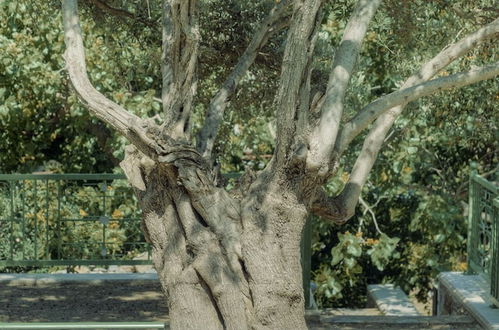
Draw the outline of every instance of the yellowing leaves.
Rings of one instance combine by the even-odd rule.
[[[379,243],[379,240],[371,238],[367,238],[365,242],[365,244],[371,246]]]
[[[381,174],[381,181],[386,182],[389,178],[389,177],[384,170]]]
[[[27,161],[34,160],[35,160],[35,157],[32,155],[27,155],[20,157],[19,162],[23,164],[27,162]]]
[[[412,173],[413,169],[410,167],[407,166],[403,168],[402,171],[404,174],[408,174]]]
[[[84,217],[88,216],[88,214],[85,210],[81,209],[79,211],[80,216]]]
[[[124,217],[124,213],[120,210],[119,209],[115,209],[112,214],[112,218],[115,219],[120,219]]]
[[[463,272],[467,271],[468,267],[467,262],[460,262],[456,265],[455,265],[453,270],[456,271]]]

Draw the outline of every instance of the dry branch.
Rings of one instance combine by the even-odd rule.
[[[197,0],[163,0],[162,36],[163,40],[162,67],[162,101],[165,118],[164,125],[164,132],[176,139],[181,138],[188,141],[190,132],[190,117],[192,106],[192,102],[197,90],[197,82],[196,71],[198,58],[200,34],[197,16]]]

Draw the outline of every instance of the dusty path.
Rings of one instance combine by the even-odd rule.
[[[167,321],[167,307],[159,285],[156,281],[140,281],[135,283],[130,281],[110,281],[102,283],[67,282],[54,284],[31,286],[17,286],[0,283],[0,322],[64,322],[71,321],[104,322],[139,321],[143,322],[152,321]]]

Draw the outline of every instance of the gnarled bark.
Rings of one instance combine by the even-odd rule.
[[[204,168],[181,153],[165,162],[151,160],[133,147],[127,147],[127,154],[122,166],[129,180],[133,184],[143,212],[143,229],[152,247],[153,261],[168,299],[173,329],[198,329],[202,327],[236,329],[305,329],[299,242],[307,214],[305,206],[298,198],[292,187],[283,190],[281,185],[276,184],[279,179],[270,174],[263,175],[251,185],[249,191],[240,201],[232,198],[223,190],[214,186],[213,180]],[[200,315],[190,321],[192,315]]]

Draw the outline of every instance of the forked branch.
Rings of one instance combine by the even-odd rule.
[[[343,104],[346,90],[351,78],[352,73],[368,27],[381,1],[382,0],[360,0],[357,5],[347,25],[339,47],[335,55],[324,101],[321,108],[321,116],[318,126],[314,128],[310,140],[310,152],[307,158],[307,167],[310,169],[322,169],[327,171],[327,167],[339,128],[340,121],[343,111]]]
[[[66,66],[72,84],[81,101],[86,104],[92,113],[121,134],[132,140],[135,136],[129,127],[139,122],[140,118],[132,114],[119,105],[110,100],[95,89],[89,80],[86,67],[84,49],[81,30],[79,23],[77,4],[77,0],[63,0],[62,3],[64,28],[66,48],[65,56]]]
[[[197,150],[206,158],[210,158],[223,118],[224,112],[228,104],[230,98],[235,91],[237,86],[246,73],[249,68],[254,62],[258,52],[267,42],[270,38],[285,26],[283,23],[288,15],[291,1],[289,0],[283,0],[276,4],[271,10],[268,15],[261,23],[259,28],[255,33],[251,41],[233,69],[222,85],[220,89],[210,102],[207,112],[204,125],[197,135]]]
[[[421,83],[414,86],[399,90],[384,96],[374,101],[362,109],[352,121],[348,123],[345,129],[358,131],[359,129],[367,127],[373,120],[388,110],[396,106],[404,106],[410,102],[420,98],[442,90],[458,88],[484,80],[491,79],[499,74],[499,62],[494,63],[480,68],[476,68],[466,72],[462,72]]]
[[[88,78],[85,60],[85,54],[78,14],[77,0],[62,0],[63,20],[66,48],[65,57],[67,70],[72,84],[81,101],[89,108],[90,112],[124,136],[144,154],[152,159],[166,162],[179,156],[180,153],[185,154],[192,158],[197,159],[198,155],[192,150],[188,150],[188,148],[176,146],[170,138],[165,136],[163,138],[171,142],[166,145],[159,143],[155,139],[159,134],[148,134],[150,129],[155,126],[148,122],[129,112],[119,105],[107,98],[95,89]]]
[[[353,167],[349,180],[341,194],[337,198],[341,204],[346,206],[349,212],[353,212],[357,203],[363,187],[373,166],[385,137],[395,118],[384,118],[381,115],[376,122],[364,142],[363,147]],[[408,100],[415,99],[421,96],[430,94],[444,88],[455,88],[465,86],[483,80],[492,78],[499,75],[499,62],[486,67],[433,80],[389,95],[386,98],[398,99],[398,102],[403,102],[400,108],[404,108],[405,102],[403,95],[411,95]]]
[[[376,120],[365,140],[361,151],[353,167],[349,180],[341,194],[336,197],[338,203],[347,206],[348,210],[354,210],[361,192],[379,152],[386,136],[393,124],[404,108],[405,101],[394,107],[390,101],[383,106],[379,103],[370,105],[356,117],[345,128],[335,147],[335,155],[341,155],[350,141],[358,132],[356,127],[351,123],[360,124],[362,119],[357,118],[373,118],[382,113]],[[385,100],[394,99],[411,90],[417,93],[418,87],[422,93],[427,87],[428,95],[430,90],[438,91],[438,84],[448,84],[448,88],[464,86],[481,80],[493,78],[499,74],[499,63],[492,64],[486,67],[438,79],[427,83],[423,83],[432,77],[449,64],[479,44],[499,34],[499,18],[494,22],[441,51],[438,55],[428,62],[415,74],[408,79],[404,84],[401,91],[388,95]],[[374,108],[379,106],[379,112]],[[454,79],[458,78],[459,82]],[[374,109],[374,113],[370,113]]]
[[[456,59],[460,57],[481,43],[491,39],[499,34],[499,19],[497,19],[487,25],[444,49],[432,59],[425,64],[416,72],[406,80],[401,89],[407,88],[423,82],[429,79]],[[384,109],[373,111],[373,102],[358,112],[358,114],[347,123],[343,128],[335,146],[335,154],[341,154],[355,137],[382,113],[390,110],[392,113],[401,113],[403,106],[399,109],[389,109],[394,106],[389,104]],[[379,103],[376,107],[380,107]]]

